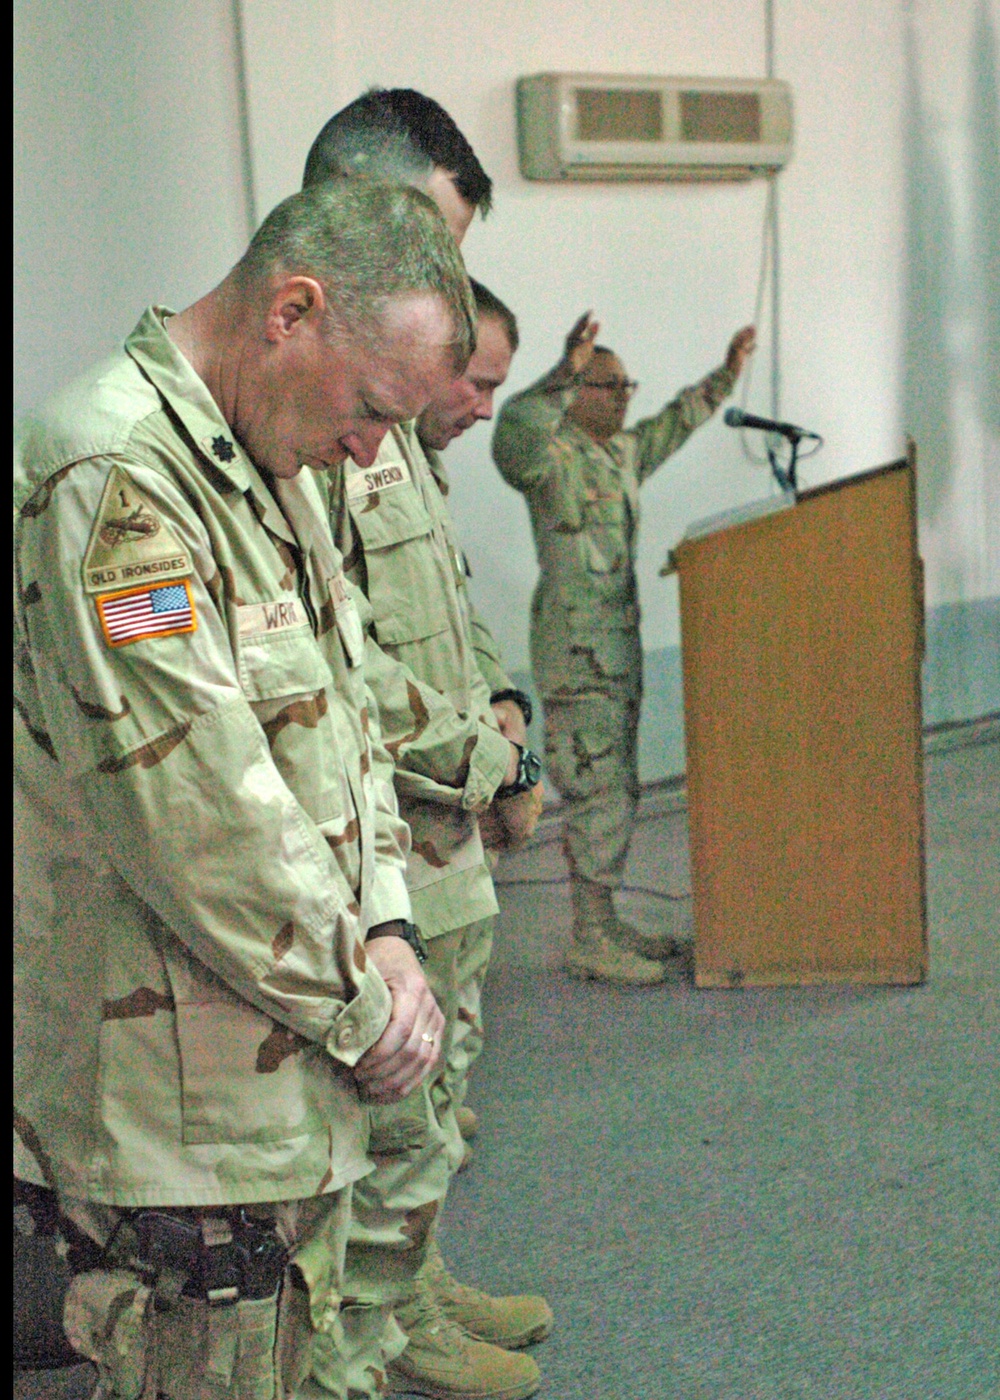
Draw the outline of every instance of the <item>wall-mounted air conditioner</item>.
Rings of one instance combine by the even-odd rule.
[[[734,180],[775,173],[785,165],[792,153],[792,102],[790,86],[778,80],[723,79],[544,73],[521,78],[516,85],[521,174],[532,180]]]

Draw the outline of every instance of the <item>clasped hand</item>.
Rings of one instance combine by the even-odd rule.
[[[392,997],[392,1009],[389,1022],[378,1041],[367,1050],[354,1067],[354,1073],[363,1101],[378,1104],[397,1102],[415,1089],[434,1068],[441,1054],[445,1025],[444,1019],[413,950],[401,937],[382,936],[368,941],[364,950],[384,979]]]

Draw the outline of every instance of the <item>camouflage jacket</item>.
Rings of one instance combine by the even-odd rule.
[[[367,1113],[358,1103],[350,1068],[388,1023],[390,994],[362,945],[369,924],[410,913],[403,877],[408,840],[388,783],[375,775],[366,702],[362,628],[311,476],[268,486],[238,445],[205,387],[163,331],[163,312],[150,310],[119,353],[52,401],[25,433],[16,476],[16,770],[18,785],[16,980],[18,1173],[74,1196],[112,1204],[209,1204],[303,1197],[336,1188],[366,1172]]]
[[[406,878],[416,921],[429,938],[489,916],[498,909],[476,819],[504,780],[510,745],[499,733],[489,702],[491,689],[477,665],[464,558],[458,546],[441,488],[417,439],[412,423],[391,429],[372,468],[363,471],[350,464],[343,483],[331,482],[330,503],[333,536],[344,554],[345,570],[367,596],[373,614],[365,665],[378,706],[384,742],[396,761],[396,786],[401,811],[413,833]]]
[[[490,630],[474,606],[470,606],[470,617],[472,633],[472,642],[477,666],[481,674],[486,681],[491,695],[501,691],[514,688],[514,682],[506,670],[500,650]],[[467,559],[465,572],[469,573]]]
[[[465,595],[471,631],[471,641],[477,667],[488,686],[490,695],[503,690],[513,688],[514,684],[504,665],[500,649],[488,626],[474,605],[466,589]],[[447,471],[439,453],[431,449],[423,448],[423,453],[442,497],[449,496],[450,484]],[[463,579],[472,577],[467,556],[463,552],[459,555]],[[450,513],[444,512],[450,529]]]
[[[575,651],[588,650],[601,673],[611,677],[633,674],[641,663],[638,632],[639,610],[634,566],[639,518],[639,486],[709,417],[732,389],[735,377],[722,366],[693,387],[684,390],[658,413],[600,444],[565,415],[576,395],[575,386],[553,389],[549,375],[504,403],[493,438],[493,456],[505,481],[526,496],[541,571],[532,604],[532,661],[535,678],[543,695],[554,696],[573,681]]]

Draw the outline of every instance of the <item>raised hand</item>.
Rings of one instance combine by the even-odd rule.
[[[580,316],[566,337],[564,356],[564,363],[571,374],[575,376],[582,372],[591,359],[595,343],[600,327],[599,322],[593,319],[592,312],[588,311]]]
[[[754,350],[756,345],[756,334],[755,327],[751,325],[743,328],[734,335],[728,347],[725,362],[726,367],[735,377],[740,374],[747,360]]]

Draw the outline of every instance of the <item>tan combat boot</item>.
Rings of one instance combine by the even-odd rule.
[[[689,953],[692,947],[691,941],[666,933],[653,933],[643,932],[631,924],[621,919],[614,914],[614,928],[610,936],[623,947],[639,954],[643,957],[660,961],[672,958],[682,957]]]
[[[465,1141],[471,1141],[476,1135],[479,1128],[478,1117],[472,1109],[463,1105],[454,1110],[460,1134]]]
[[[666,973],[661,963],[632,950],[619,941],[617,934],[619,924],[614,911],[611,891],[607,887],[573,876],[571,880],[571,895],[573,907],[572,941],[564,962],[564,968],[571,976],[583,979],[605,981],[625,986],[649,986],[665,981]]]
[[[431,1245],[423,1272],[443,1313],[472,1337],[506,1349],[517,1350],[543,1340],[551,1332],[554,1314],[544,1298],[536,1295],[515,1295],[495,1297],[457,1282],[447,1270],[436,1242]]]
[[[529,1356],[506,1350],[472,1337],[444,1313],[422,1269],[412,1295],[394,1309],[396,1319],[408,1338],[408,1346],[387,1368],[393,1391],[433,1397],[437,1400],[524,1400],[535,1393],[541,1383],[541,1374],[535,1362]]]

